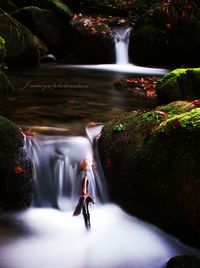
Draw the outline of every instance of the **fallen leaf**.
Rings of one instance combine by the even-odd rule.
[[[84,158],[81,163],[80,166],[81,171],[82,170],[86,170],[87,166],[87,162],[86,158]]]
[[[24,173],[24,169],[23,168],[19,166],[15,166],[14,168],[15,174],[19,174]]]

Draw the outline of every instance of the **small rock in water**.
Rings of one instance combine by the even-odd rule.
[[[56,57],[52,54],[48,54],[46,55],[41,57],[40,59],[41,63],[51,63],[56,62]]]
[[[179,255],[172,258],[167,262],[167,268],[199,268],[200,266],[200,257],[194,256],[195,255],[186,254],[182,254],[184,255]]]

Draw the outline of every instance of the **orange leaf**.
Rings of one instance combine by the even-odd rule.
[[[15,166],[14,168],[15,174],[19,174],[24,173],[24,169],[19,166]]]
[[[195,100],[191,103],[197,106],[200,106],[200,100]]]
[[[147,92],[147,96],[151,96],[155,94],[155,90],[148,90]]]
[[[80,166],[81,171],[82,170],[86,170],[87,166],[87,162],[86,158],[84,158],[81,163]]]
[[[156,111],[156,113],[157,113],[161,116],[159,117],[166,118],[169,116],[168,113],[166,113],[162,111]]]
[[[37,134],[35,133],[29,128],[22,128],[22,133],[26,136],[34,136]]]

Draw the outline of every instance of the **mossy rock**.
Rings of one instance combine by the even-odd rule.
[[[6,55],[6,50],[5,41],[1,36],[0,38],[0,63],[3,62],[4,59]]]
[[[199,244],[200,238],[199,226],[200,224],[200,183],[199,176],[200,168],[199,164],[200,156],[200,108],[198,108],[198,103],[186,102],[174,102],[167,105],[161,106],[152,111],[146,112],[132,112],[117,117],[113,120],[105,124],[99,142],[100,152],[102,161],[108,180],[112,200],[119,203],[124,209],[133,214],[160,226],[182,238],[190,242]]]
[[[163,31],[157,27],[153,25],[149,24],[145,24],[138,28],[137,30],[133,29],[130,35],[129,44],[129,58],[131,62],[135,63],[137,62],[146,64],[147,62],[147,58],[150,63],[152,62],[155,64],[160,64],[160,58],[164,58],[163,57],[166,53],[166,48],[165,39],[163,35]]]
[[[146,12],[146,13],[137,20],[134,27],[134,31],[130,38],[129,47],[130,58],[132,62],[136,62],[140,64],[172,66],[198,66],[200,57],[198,52],[200,48],[200,39],[198,38],[200,34],[199,21],[199,10],[195,1],[188,2],[184,0],[181,2],[178,0],[170,1],[167,4],[166,1],[160,1]]]
[[[0,209],[6,210],[10,210],[24,208],[30,205],[31,200],[32,196],[32,191],[31,187],[32,183],[31,165],[26,153],[23,148],[24,143],[24,139],[18,127],[13,123],[4,117],[0,116],[0,137],[1,141],[0,150],[0,167],[1,171],[0,186]]]
[[[71,27],[67,30],[68,40],[68,47],[72,54],[76,56],[80,59],[80,63],[90,64],[94,64],[109,63],[114,62],[115,58],[114,52],[115,50],[115,45],[113,33],[108,25],[102,22],[96,20],[96,18],[89,16],[85,16],[80,14],[75,16],[71,22]]]
[[[62,57],[66,52],[67,35],[66,26],[54,13],[53,11],[47,9],[43,9],[36,7],[32,6],[30,7],[25,7],[21,9],[13,15],[14,17],[32,31],[32,33],[40,37],[41,40],[46,44],[49,49],[49,52]]]
[[[68,22],[72,19],[73,15],[73,14],[69,7],[62,2],[58,0],[48,0],[48,8],[52,10],[59,18],[63,20],[63,22]]]
[[[196,256],[187,254],[183,254],[185,255],[179,255],[172,258],[167,262],[167,268],[199,268],[200,266],[200,258]]]
[[[4,15],[0,15],[0,22],[1,20],[0,29],[0,35],[5,41],[6,50],[7,54],[5,59],[6,63],[20,65],[33,66],[37,66],[39,63],[39,52],[33,36],[31,32],[28,29],[18,22],[15,19],[3,14]]]
[[[181,68],[173,71],[163,76],[158,82],[156,86],[156,91],[159,99],[161,103],[166,103],[177,100],[186,100],[199,99],[200,97],[200,68]]]
[[[47,55],[49,50],[48,49],[47,45],[41,40],[41,38],[35,35],[34,34],[34,38],[40,53],[40,57]]]
[[[9,81],[7,77],[4,73],[0,71],[0,94],[3,94],[13,91],[13,87]]]

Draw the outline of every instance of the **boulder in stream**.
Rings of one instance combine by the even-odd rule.
[[[47,9],[43,9],[36,7],[31,6],[33,7],[26,7],[22,8],[16,12],[13,16],[24,25],[31,30],[32,33],[40,37],[40,38],[47,46],[50,52],[56,55],[57,56],[63,57],[67,50],[66,48],[67,38],[67,32],[66,30],[67,26],[56,16],[52,10]]]
[[[34,37],[30,31],[28,29],[18,22],[13,18],[12,18],[6,14],[1,14],[0,17],[0,36],[5,40],[6,52],[5,62],[12,65],[16,64],[18,65],[33,66],[37,66],[39,63],[39,51],[34,39]]]
[[[82,63],[87,64],[95,64],[110,63],[114,62],[115,58],[115,43],[113,34],[109,26],[105,23],[99,19],[89,16],[85,16],[80,14],[74,16],[71,22],[71,26],[68,30],[68,47],[72,54],[76,56]]]
[[[16,125],[4,117],[0,116],[0,138],[1,142],[0,151],[0,168],[1,172],[0,185],[0,210],[12,210],[25,208],[30,205],[32,197],[32,178],[31,165],[30,160],[27,155],[23,148],[24,142],[24,138],[19,129]]]
[[[173,1],[160,1],[149,9],[147,13],[140,17],[137,21],[130,37],[129,48],[129,55],[132,62],[140,64],[174,66],[195,66],[199,63],[200,57],[199,58],[200,40],[199,7],[196,0],[189,1],[185,0],[175,0]]]
[[[199,99],[200,97],[200,68],[179,68],[181,69],[176,69],[169,73],[163,76],[158,82],[156,86],[156,92],[159,99],[160,103],[166,103],[177,100],[190,100]]]
[[[200,110],[198,102],[177,101],[169,104],[157,107],[155,110],[147,112],[135,111],[121,115],[105,124],[100,137],[99,142],[100,153],[104,169],[106,173],[112,199],[123,207],[128,212],[151,222],[192,243],[199,245],[200,237],[199,224],[200,226],[200,179],[199,181],[200,168],[199,164],[200,158]]]

